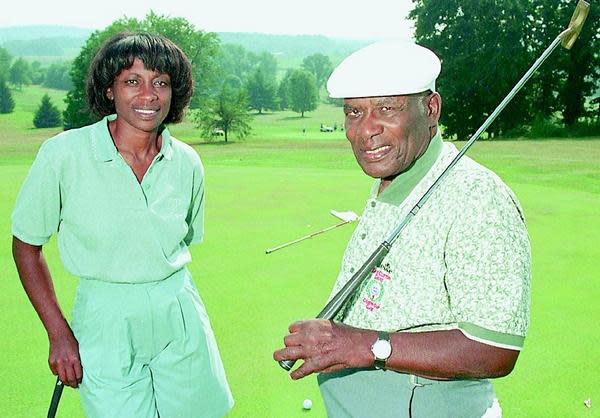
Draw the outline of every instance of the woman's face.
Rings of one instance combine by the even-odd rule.
[[[146,69],[141,59],[135,58],[131,67],[123,70],[116,77],[111,87],[108,88],[106,93],[108,98],[114,101],[118,119],[136,129],[146,132],[156,132],[169,113],[172,94],[170,75]]]

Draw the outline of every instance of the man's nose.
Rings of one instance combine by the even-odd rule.
[[[360,132],[362,140],[367,140],[382,133],[383,131],[383,126],[381,122],[377,116],[372,113],[368,113],[365,117],[362,122],[360,128]]]

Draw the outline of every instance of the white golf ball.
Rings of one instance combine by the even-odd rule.
[[[303,402],[303,409],[308,410],[310,410],[312,407],[312,401],[309,399],[305,399]]]

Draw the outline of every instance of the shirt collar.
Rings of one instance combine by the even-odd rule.
[[[117,116],[116,114],[106,116],[92,126],[92,132],[91,143],[94,155],[96,160],[106,162],[111,161],[116,158],[118,152],[111,137],[108,125],[109,122],[115,120]],[[173,152],[172,147],[172,140],[169,132],[166,126],[163,125],[163,129],[161,133],[162,137],[162,144],[158,156],[163,156],[166,160],[171,160]]]
[[[413,165],[406,171],[400,174],[385,188],[381,194],[377,195],[381,181],[380,178],[375,183],[371,191],[371,197],[383,202],[396,205],[401,204],[414,188],[424,177],[434,164],[440,155],[442,150],[442,141],[439,131],[430,141],[427,149],[423,155],[417,159]]]

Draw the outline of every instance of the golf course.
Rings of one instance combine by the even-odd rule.
[[[324,306],[340,266],[342,254],[356,224],[347,225],[267,255],[264,250],[338,223],[329,210],[362,212],[372,180],[362,173],[344,136],[342,109],[322,102],[316,111],[306,113],[304,119],[297,113],[285,111],[254,115],[252,135],[242,141],[233,136],[227,144],[221,138],[209,143],[189,121],[169,128],[174,136],[192,145],[202,158],[206,176],[205,242],[192,248],[193,261],[189,266],[211,319],[236,404],[229,417],[258,418],[326,417],[315,376],[293,382],[272,358],[273,351],[281,347],[290,322],[315,316]],[[531,241],[533,262],[531,318],[528,336],[514,371],[509,376],[493,381],[506,418],[559,417],[600,417],[600,267],[600,138],[555,139],[542,137],[534,140],[497,140],[476,142],[467,155],[496,172],[513,190],[523,205]],[[47,366],[48,342],[44,329],[21,286],[11,255],[11,213],[15,198],[41,143],[62,129],[35,129],[31,120],[45,92],[62,109],[65,92],[31,85],[14,92],[15,112],[0,116],[0,286],[0,350],[3,362],[0,372],[0,417],[45,417],[55,381]],[[61,266],[55,237],[44,248],[60,304],[69,318],[78,280]],[[65,387],[57,417],[83,418],[77,391]],[[320,124],[339,127],[333,132],[319,132]],[[311,410],[302,409],[305,398],[314,402]]]

